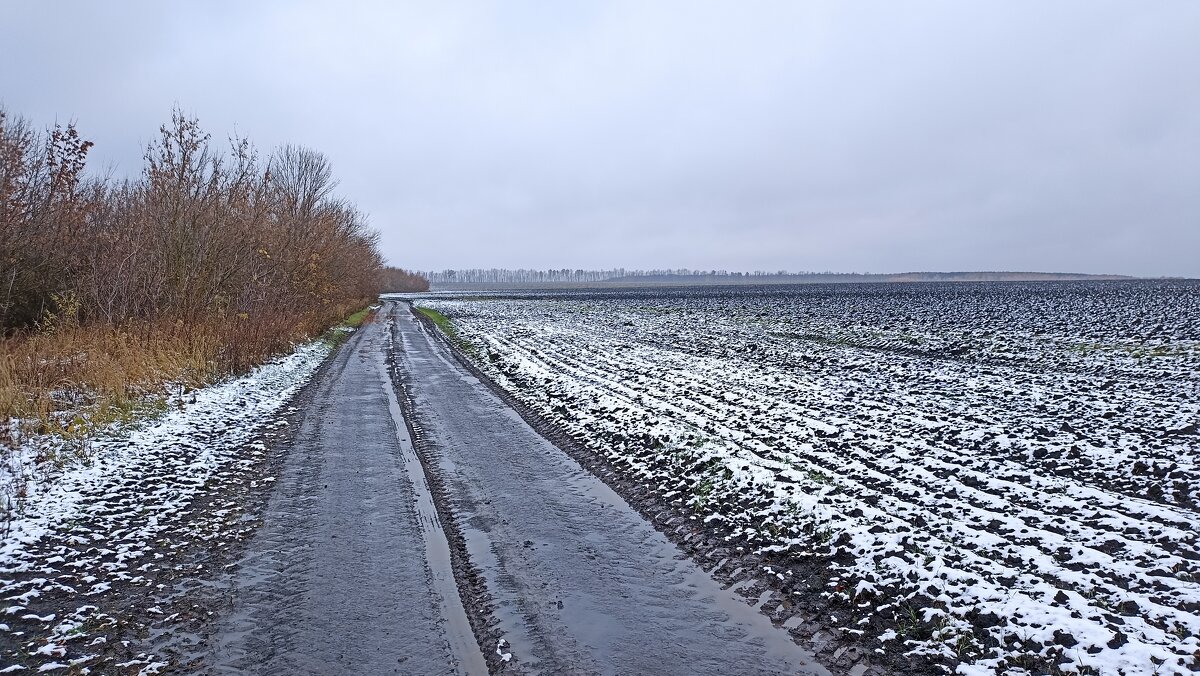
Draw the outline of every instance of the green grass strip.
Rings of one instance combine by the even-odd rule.
[[[452,339],[458,339],[458,331],[449,318],[436,310],[424,307],[416,307],[417,311],[433,321],[440,330]]]

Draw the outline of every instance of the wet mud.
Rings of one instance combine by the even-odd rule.
[[[529,426],[514,410],[453,358],[442,341],[406,310],[391,307],[394,372],[407,400],[416,443],[447,515],[454,525],[474,582],[470,597],[487,597],[478,607],[488,615],[481,641],[494,671],[536,674],[567,673],[624,674],[820,674],[827,673],[779,627],[698,566],[609,487]]]
[[[756,607],[699,566],[612,489],[538,432],[454,357],[441,338],[414,318],[406,305],[389,303],[340,350],[314,385],[298,417],[258,530],[247,542],[238,563],[219,585],[227,601],[207,638],[203,670],[212,673],[301,674],[336,673],[471,674],[824,674],[829,673]]]
[[[257,535],[249,542],[230,587],[232,606],[213,637],[209,671],[216,673],[307,674],[335,673],[474,674],[486,669],[456,594],[445,594],[448,552],[422,476],[413,477],[406,427],[396,419],[399,409],[382,361],[388,345],[384,327],[369,322],[338,353],[303,416]]]

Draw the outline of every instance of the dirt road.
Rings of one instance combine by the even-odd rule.
[[[234,584],[234,606],[217,633],[212,661],[214,671],[264,673],[447,673],[744,674],[825,674],[782,630],[703,572],[609,488],[539,434],[450,356],[444,345],[413,318],[406,305],[391,302],[343,347],[319,383],[285,464],[258,535],[250,543]],[[411,431],[425,463],[419,462]]]
[[[262,529],[250,543],[234,583],[235,609],[224,621],[216,642],[215,671],[231,673],[294,674],[359,673],[476,673],[485,667],[453,584],[445,542],[419,467],[409,475],[415,457],[383,364],[389,344],[384,324],[368,324],[345,344],[318,384],[269,504]]]

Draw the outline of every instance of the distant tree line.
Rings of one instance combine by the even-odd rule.
[[[354,205],[334,195],[335,182],[328,159],[316,151],[284,145],[263,159],[246,139],[232,139],[228,153],[217,150],[195,120],[176,112],[145,151],[145,168],[137,178],[118,180],[84,174],[91,145],[72,124],[40,132],[24,119],[0,110],[0,329],[7,333],[55,323],[104,323],[223,320],[273,324],[277,333],[309,332],[330,324],[352,307],[363,305],[380,291],[382,263],[374,233]]]
[[[605,270],[580,270],[563,269],[559,270],[507,269],[449,269],[441,271],[430,271],[422,274],[433,284],[456,283],[540,283],[563,282],[593,282],[607,280],[627,274],[623,269]]]
[[[725,270],[714,270],[708,271],[684,269],[637,270],[621,268],[598,270],[570,269],[550,269],[546,270],[524,269],[493,269],[468,269],[433,271],[422,273],[429,281],[436,284],[457,283],[482,284],[495,283],[507,284],[514,283],[582,283],[607,281],[630,278],[657,277],[741,276],[769,276],[794,274],[785,272],[773,272],[731,273]]]
[[[421,292],[428,291],[430,287],[430,281],[420,273],[394,267],[386,267],[381,270],[382,291],[386,293],[413,292]]]
[[[1081,279],[1104,280],[1128,279],[1120,276],[1066,273],[1014,272],[938,272],[860,273],[768,271],[732,272],[725,270],[662,269],[648,270],[629,270],[622,268],[600,270],[564,269],[543,270],[523,269],[469,269],[434,271],[422,273],[432,284],[444,286],[462,284],[557,284],[616,283],[737,284],[864,283],[891,282],[1032,281],[1077,280]]]

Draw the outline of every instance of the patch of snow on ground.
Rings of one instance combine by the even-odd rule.
[[[264,433],[265,425],[312,375],[330,351],[329,343],[317,340],[233,380],[197,390],[194,399],[137,428],[93,439],[88,458],[62,470],[49,482],[29,487],[28,497],[18,500],[9,515],[0,549],[0,595],[9,615],[24,618],[24,624],[4,625],[4,644],[20,643],[26,656],[74,656],[69,665],[41,661],[40,669],[75,667],[90,660],[86,646],[104,644],[103,637],[88,636],[99,628],[114,626],[115,620],[92,605],[83,605],[61,621],[30,612],[45,596],[85,599],[106,595],[113,586],[148,584],[163,557],[163,546],[175,547],[185,539],[217,540],[215,533],[183,530],[194,500],[222,482],[237,481],[265,458],[266,445],[251,442]],[[148,674],[163,666],[147,655],[137,661]],[[18,654],[6,652],[0,659],[19,660]],[[29,440],[30,448],[48,439]]]

